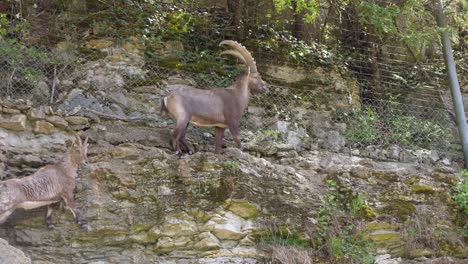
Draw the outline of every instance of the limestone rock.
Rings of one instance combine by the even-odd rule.
[[[54,125],[46,121],[36,121],[34,129],[33,128],[34,133],[41,134],[45,134],[49,135],[52,134],[57,131],[57,130]]]
[[[3,107],[2,110],[3,113],[10,114],[20,114],[21,112],[20,110],[11,108]]]
[[[377,264],[397,264],[401,263],[401,258],[392,258],[390,254],[385,254],[381,255],[377,255],[375,258],[374,263]]]
[[[89,126],[89,122],[88,118],[80,116],[67,116],[69,117],[65,117],[65,119],[68,123],[69,124],[74,126],[78,125],[82,126]]]
[[[206,224],[212,232],[218,239],[223,240],[238,240],[244,237],[247,234],[242,231],[246,223],[242,218],[228,211],[223,216],[219,215],[215,216]]]
[[[190,242],[191,242],[190,237],[182,236],[184,237],[177,237],[173,238],[169,237],[163,237],[159,239],[155,248],[156,251],[164,253],[173,251],[177,249],[186,249]]]
[[[55,126],[59,128],[67,128],[68,126],[68,122],[63,118],[59,116],[50,116],[46,118],[47,121],[51,123]]]
[[[206,251],[219,249],[221,245],[219,241],[214,235],[209,232],[204,232],[197,236],[196,242],[193,247],[196,250]]]
[[[5,116],[0,116],[0,127],[11,130],[16,131],[22,131],[26,130],[26,117],[25,115],[17,114],[19,115]]]
[[[187,219],[190,217],[185,214],[170,216],[166,217],[165,223],[160,227],[151,228],[150,232],[156,236],[161,237],[172,237],[189,236],[194,234],[197,230],[195,223]]]
[[[226,209],[241,217],[245,219],[248,219],[257,217],[259,213],[259,209],[254,205],[247,201],[241,200],[229,200],[225,202],[226,208]]]
[[[33,108],[29,110],[27,115],[28,115],[29,118],[33,120],[41,119],[45,119],[46,117],[45,110],[44,112],[43,108]]]
[[[113,42],[112,40],[106,39],[91,39],[85,43],[85,47],[86,47],[99,50],[106,49],[112,47],[114,43]]]
[[[26,256],[22,251],[16,248],[9,245],[8,242],[0,238],[0,264],[8,264],[12,263],[19,264],[29,264],[31,263],[31,259],[27,257]]]

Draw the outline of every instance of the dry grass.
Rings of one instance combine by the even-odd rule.
[[[298,249],[297,247],[283,246],[272,246],[272,256],[274,263],[287,264],[312,264],[312,260],[308,252],[305,250]]]

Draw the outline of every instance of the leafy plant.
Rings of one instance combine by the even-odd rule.
[[[193,195],[201,197],[202,196],[206,196],[210,194],[210,189],[209,185],[205,184],[200,181],[196,182],[198,183],[191,183],[188,189],[188,192]]]
[[[348,120],[349,124],[348,128],[344,133],[345,137],[353,143],[361,146],[374,144],[378,144],[382,139],[382,135],[379,130],[379,127],[381,122],[380,117],[374,109],[370,107],[367,107],[363,109],[355,112],[350,115],[346,114],[345,115],[350,117]]]
[[[431,42],[435,40],[438,35],[436,30],[435,21],[432,13],[425,5],[425,1],[415,0],[406,1],[400,5],[393,2],[381,2],[369,0],[358,3],[359,21],[363,26],[370,27],[372,33],[383,39],[386,37],[396,37],[402,41],[413,55],[414,59],[418,59],[422,54],[423,50]]]
[[[240,170],[240,162],[236,161],[224,161],[222,164],[223,170],[227,173],[234,175],[238,175],[241,171]]]
[[[463,170],[463,178],[461,181],[457,182],[453,189],[454,189],[455,194],[453,195],[453,199],[457,202],[460,208],[464,213],[468,215],[468,180],[467,176],[468,174],[467,170]]]
[[[456,201],[461,213],[465,217],[462,217],[463,232],[465,237],[468,237],[468,224],[466,216],[468,215],[468,169],[463,169],[461,172],[461,179],[453,185],[453,193],[452,198]]]
[[[310,23],[316,19],[317,18],[320,5],[319,6],[319,1],[315,0],[274,0],[273,2],[275,6],[276,10],[280,11],[278,12],[282,12],[285,10],[294,8],[294,12],[298,13],[305,12],[304,19],[306,22]]]
[[[281,136],[280,132],[275,130],[269,129],[265,129],[260,132],[268,138],[271,139],[276,142],[282,141],[281,140]]]
[[[338,199],[338,186],[336,182],[332,180],[327,180],[327,192],[324,198],[323,204],[318,211],[317,216],[317,235],[310,234],[311,237],[316,237],[314,244],[323,248],[333,261],[344,263],[373,263],[373,258],[369,252],[372,245],[363,239],[359,231],[353,224],[359,220],[358,213],[365,203],[362,196],[358,196],[351,204],[351,217],[344,210],[339,208]]]

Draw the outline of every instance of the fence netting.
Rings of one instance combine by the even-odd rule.
[[[155,1],[141,1],[152,5],[154,15],[147,17],[135,17],[126,21],[140,1],[130,1],[128,10],[109,5],[106,9],[91,14],[83,21],[70,23],[75,26],[81,23],[92,23],[84,41],[77,45],[71,35],[59,41],[46,38],[49,42],[22,42],[13,34],[3,36],[0,41],[0,98],[29,101],[34,105],[62,106],[71,90],[79,89],[94,93],[101,104],[110,108],[109,113],[133,116],[135,111],[120,100],[120,110],[112,109],[113,102],[119,102],[118,89],[148,93],[163,89],[171,84],[185,84],[204,89],[228,86],[243,69],[233,59],[219,58],[220,49],[217,45],[221,40],[240,38],[256,59],[260,71],[270,86],[270,93],[253,98],[242,122],[242,132],[256,132],[275,133],[275,123],[280,121],[297,124],[312,135],[317,128],[303,121],[314,122],[314,117],[306,117],[317,111],[329,112],[332,122],[346,124],[340,131],[351,148],[364,148],[371,145],[381,147],[396,145],[413,149],[421,148],[452,152],[460,151],[440,46],[430,47],[433,54],[421,59],[398,39],[384,42],[381,37],[358,26],[347,17],[327,17],[296,33],[302,40],[292,34],[289,25],[280,25],[273,19],[261,19],[246,11],[241,19],[221,8],[203,8],[193,4],[171,4]],[[21,26],[21,20],[10,18],[9,27]],[[310,32],[320,32],[320,39],[309,36]],[[37,28],[31,21],[30,30]],[[262,115],[255,120],[252,115]],[[110,29],[119,26],[119,31]],[[106,15],[113,19],[103,19]],[[140,27],[141,22],[148,27]]]

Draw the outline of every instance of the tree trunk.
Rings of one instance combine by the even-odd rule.
[[[293,0],[292,3],[293,10],[294,14],[294,18],[293,31],[292,29],[293,36],[294,36],[299,40],[304,40],[306,35],[304,31],[304,11],[298,12],[297,7],[297,1],[295,0]]]
[[[233,18],[232,25],[235,29],[237,41],[243,41],[244,39],[244,29],[242,23],[242,5],[241,0],[228,0],[227,2],[228,8],[228,12],[232,14]]]

